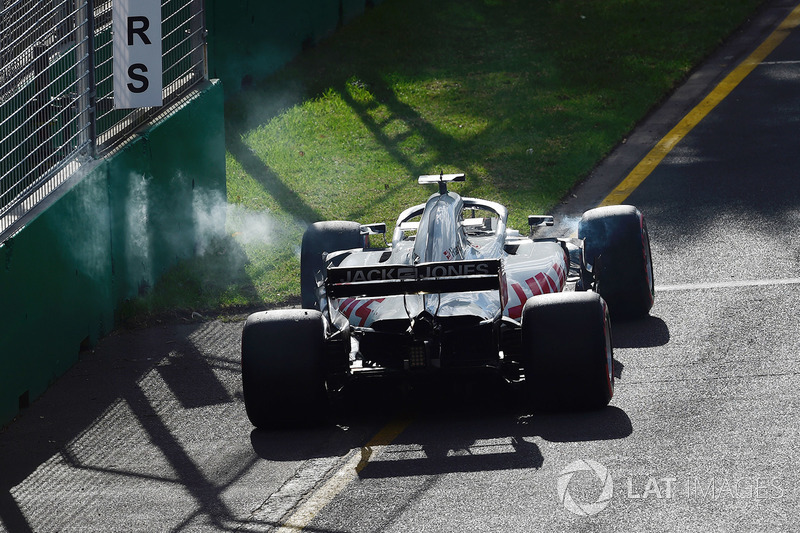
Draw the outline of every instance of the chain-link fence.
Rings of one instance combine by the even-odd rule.
[[[202,0],[162,0],[163,108],[113,109],[112,36],[112,0],[0,0],[0,243],[18,228],[25,216],[84,165],[113,149],[140,127],[186,95],[193,86],[205,77],[205,26]]]

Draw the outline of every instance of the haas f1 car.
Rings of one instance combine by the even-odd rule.
[[[390,244],[386,243],[386,224],[363,225],[340,221],[314,223],[303,236],[301,255],[301,308],[259,312],[248,316],[242,335],[242,374],[245,405],[250,422],[260,428],[320,417],[331,393],[343,389],[352,380],[368,376],[429,374],[481,370],[497,373],[509,382],[518,384],[529,399],[577,408],[600,408],[607,405],[615,391],[610,316],[647,316],[654,300],[654,281],[648,234],[643,214],[632,206],[599,207],[582,214],[576,238],[534,238],[554,224],[553,216],[529,216],[529,236],[507,227],[508,209],[495,202],[463,197],[447,188],[451,182],[464,181],[464,174],[421,176],[418,183],[439,186],[425,203],[408,208],[398,216]],[[369,246],[381,233],[384,247]]]

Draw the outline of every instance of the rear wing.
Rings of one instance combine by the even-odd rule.
[[[458,174],[444,174],[442,172],[438,175],[425,175],[419,176],[418,181],[419,184],[431,184],[435,183],[439,185],[439,193],[443,195],[447,194],[447,183],[454,182],[465,182],[465,174],[462,173]]]
[[[497,290],[502,292],[504,274],[500,258],[487,260],[476,260],[422,263],[415,265],[398,265],[394,264],[352,267],[328,267],[325,283],[328,296],[334,298],[359,297],[379,297],[406,294],[430,294]]]

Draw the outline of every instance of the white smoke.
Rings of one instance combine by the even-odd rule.
[[[211,246],[226,235],[226,225],[228,205],[223,193],[217,190],[195,189],[192,203],[192,215],[194,224],[195,240],[195,250],[198,255],[205,255]]]
[[[272,244],[277,236],[280,232],[280,225],[276,223],[275,219],[266,211],[256,211],[237,204],[228,204],[228,217],[227,228],[231,235],[238,241],[245,245],[254,244]]]
[[[578,233],[578,228],[581,218],[580,216],[563,216],[557,218],[556,222],[557,226],[557,233],[561,236],[567,238],[576,238]]]
[[[128,280],[146,280],[150,278],[152,272],[151,253],[152,245],[148,231],[150,218],[149,180],[153,179],[145,175],[130,174],[127,182],[128,188],[125,199],[124,210],[125,237],[122,242],[125,249],[124,258],[126,263]]]
[[[196,251],[198,255],[205,255],[223,239],[233,238],[241,245],[265,245],[276,244],[285,233],[285,221],[280,222],[267,210],[255,210],[239,204],[230,204],[220,190],[195,190],[193,202],[193,217],[195,226],[196,244]]]

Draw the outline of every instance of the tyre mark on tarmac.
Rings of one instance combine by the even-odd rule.
[[[744,60],[731,72],[695,107],[669,132],[653,148],[615,189],[601,202],[599,206],[618,205],[625,201],[652,172],[678,143],[746,78],[800,23],[800,3],[792,11],[755,51]]]

